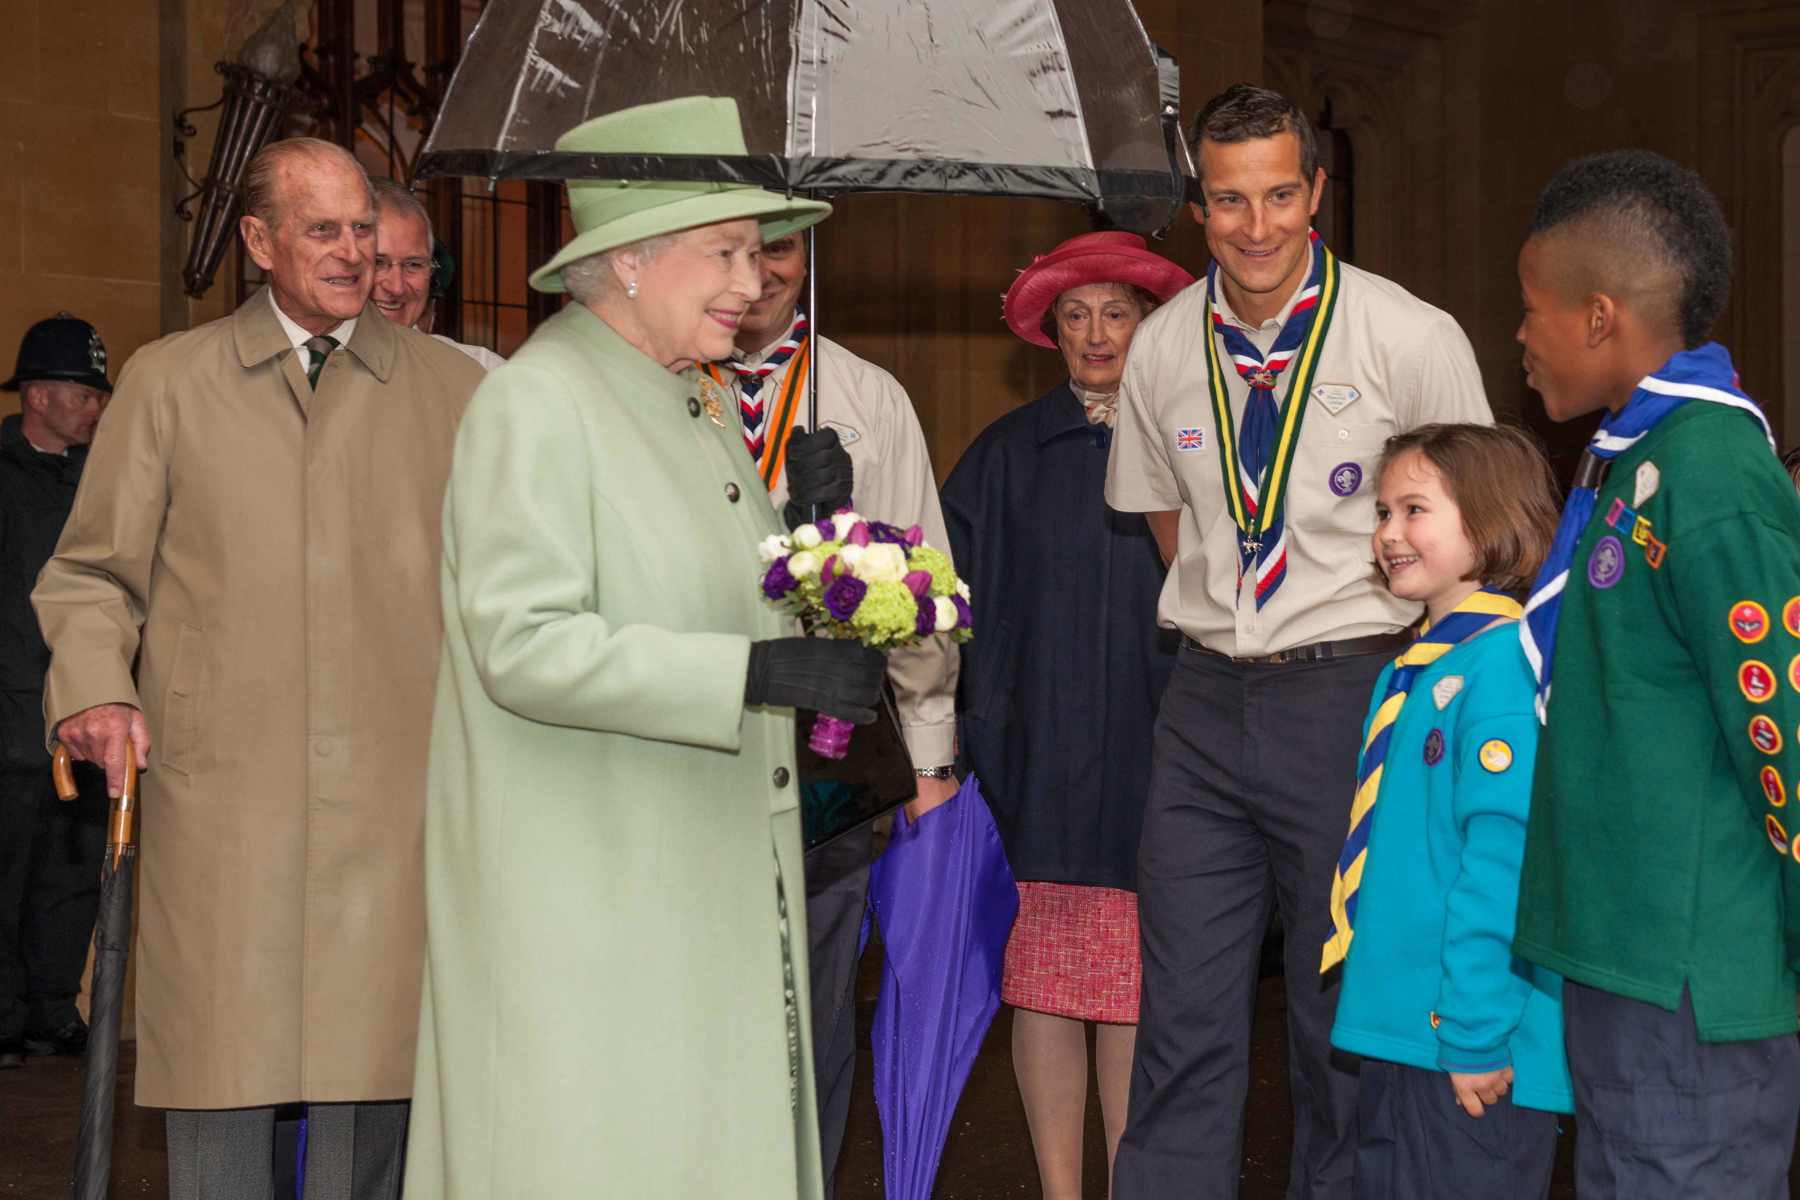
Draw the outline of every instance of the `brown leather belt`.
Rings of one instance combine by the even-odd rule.
[[[1413,639],[1410,631],[1395,632],[1334,641],[1323,641],[1292,648],[1266,655],[1235,657],[1215,651],[1184,635],[1181,640],[1183,647],[1240,664],[1265,665],[1301,664],[1380,653],[1397,652]]]

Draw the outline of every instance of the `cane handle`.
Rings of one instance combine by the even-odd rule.
[[[66,746],[58,740],[53,747],[52,772],[53,782],[58,799],[66,802],[75,800],[79,793],[73,777],[72,758]]]

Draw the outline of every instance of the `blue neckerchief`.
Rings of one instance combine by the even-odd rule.
[[[1537,577],[1520,624],[1520,639],[1537,681],[1536,709],[1541,724],[1546,722],[1560,603],[1577,545],[1594,513],[1604,465],[1637,443],[1667,415],[1689,400],[1704,400],[1743,409],[1756,417],[1774,449],[1767,421],[1759,408],[1740,389],[1728,350],[1714,341],[1676,353],[1656,372],[1641,379],[1625,407],[1604,417],[1583,453],[1575,487],[1570,492],[1548,556]]]

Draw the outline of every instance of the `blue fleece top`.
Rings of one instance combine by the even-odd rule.
[[[1564,1054],[1560,976],[1515,957],[1511,952],[1538,731],[1533,711],[1534,683],[1513,622],[1503,622],[1451,650],[1417,675],[1391,733],[1361,884],[1353,939],[1346,962],[1331,1043],[1351,1053],[1422,1068],[1471,1073],[1514,1067],[1513,1098],[1519,1105],[1548,1111],[1572,1112],[1572,1091]],[[1369,715],[1386,694],[1391,664],[1375,684]]]

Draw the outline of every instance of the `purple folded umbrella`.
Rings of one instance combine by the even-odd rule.
[[[929,1200],[954,1110],[982,1042],[998,1008],[1004,950],[1018,909],[1018,892],[992,818],[972,775],[950,801],[912,823],[898,819],[888,848],[871,870],[868,903],[883,936],[884,962],[872,1037],[875,1093],[884,1135],[884,1177],[887,1200]]]

